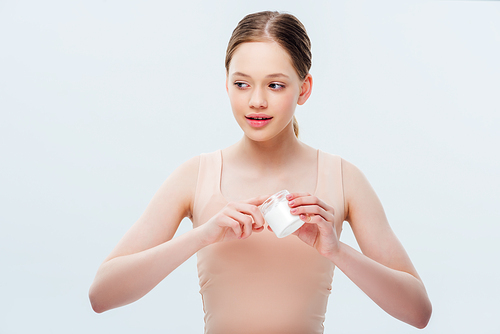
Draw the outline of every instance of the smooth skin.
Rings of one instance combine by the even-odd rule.
[[[247,238],[262,231],[265,223],[258,207],[273,193],[284,188],[293,191],[288,197],[291,213],[298,215],[306,222],[294,235],[330,260],[387,313],[417,328],[425,328],[431,315],[432,307],[423,284],[403,247],[391,229],[379,199],[365,177],[357,167],[343,159],[343,173],[345,204],[345,220],[349,222],[362,253],[339,241],[341,227],[334,224],[335,210],[314,194],[317,172],[316,150],[300,142],[294,135],[292,121],[296,106],[306,102],[312,91],[312,77],[299,78],[286,51],[274,42],[255,42],[241,44],[234,54],[227,74],[226,87],[234,116],[244,133],[243,138],[235,144],[223,150],[223,167],[221,190],[228,203],[224,208],[205,223],[180,236],[173,238],[181,220],[185,217],[192,218],[194,197],[198,175],[199,157],[192,158],[174,171],[156,193],[143,214],[125,235],[99,268],[89,293],[91,303],[95,312],[101,312],[133,302],[147,293],[176,268],[199,250],[214,243]],[[251,126],[245,116],[260,113],[273,118],[267,125],[258,128]]]

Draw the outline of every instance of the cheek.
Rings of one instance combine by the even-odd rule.
[[[292,92],[289,93],[287,92],[280,97],[279,101],[277,101],[277,105],[278,105],[280,110],[284,112],[292,112],[292,114],[295,110],[297,99],[296,95]]]
[[[245,102],[241,95],[239,97],[237,93],[236,95],[234,95],[230,96],[230,104],[233,111],[234,112],[236,112],[245,106]]]
[[[233,109],[237,106],[241,104],[241,98],[238,97],[238,95],[237,93],[236,95],[231,86],[231,88],[228,89],[228,96],[230,104]]]

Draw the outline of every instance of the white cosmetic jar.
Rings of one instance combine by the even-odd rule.
[[[286,190],[282,190],[268,198],[261,206],[260,209],[266,221],[278,238],[282,238],[291,234],[301,227],[305,223],[296,215],[292,215],[286,197],[290,193]]]

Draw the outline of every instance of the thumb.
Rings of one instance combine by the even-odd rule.
[[[259,196],[245,200],[245,201],[242,202],[245,203],[253,205],[258,206],[265,202],[271,195],[262,195],[260,196]]]

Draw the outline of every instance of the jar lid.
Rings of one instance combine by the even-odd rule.
[[[263,215],[267,214],[270,211],[278,204],[283,201],[286,200],[286,196],[290,193],[286,190],[282,190],[269,197],[261,206],[260,209]]]

